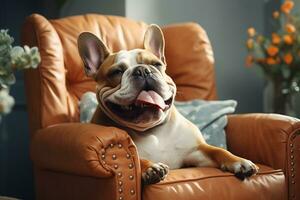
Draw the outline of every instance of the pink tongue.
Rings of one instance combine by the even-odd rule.
[[[162,97],[154,91],[145,91],[143,90],[138,96],[136,101],[139,103],[145,103],[158,106],[160,109],[164,110],[166,106],[166,105]]]

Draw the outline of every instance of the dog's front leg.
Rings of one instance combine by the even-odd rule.
[[[142,184],[145,185],[157,183],[164,179],[168,173],[169,171],[169,167],[166,165],[162,163],[154,163],[148,160],[142,159],[140,159],[142,176]]]
[[[210,166],[214,166],[219,168],[233,173],[239,178],[243,180],[245,177],[249,177],[257,173],[259,168],[253,163],[251,161],[234,155],[228,151],[221,148],[215,147],[204,143],[199,145],[198,150],[199,151],[203,154],[206,159],[209,159],[209,161],[203,162],[203,165]],[[199,163],[200,165],[201,167],[201,163]]]

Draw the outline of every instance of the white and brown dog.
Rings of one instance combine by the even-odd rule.
[[[123,50],[115,53],[111,53],[100,39],[91,33],[85,32],[80,34],[78,41],[79,52],[84,64],[84,68],[87,76],[93,77],[97,83],[97,90],[96,94],[99,104],[91,122],[104,125],[116,126],[125,130],[129,133],[137,147],[140,158],[141,156],[142,176],[142,180],[144,184],[149,184],[156,183],[164,179],[168,172],[169,168],[174,169],[186,166],[207,167],[216,167],[233,173],[242,178],[248,177],[258,172],[258,167],[250,161],[234,155],[223,149],[208,145],[205,141],[199,129],[192,123],[186,119],[178,112],[173,104],[176,92],[176,86],[172,79],[165,73],[166,69],[166,63],[164,53],[164,40],[162,30],[156,25],[150,25],[145,34],[144,39],[144,49],[136,49],[128,51]]]

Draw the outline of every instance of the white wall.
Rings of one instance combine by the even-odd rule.
[[[142,20],[151,23],[156,23],[162,25],[172,23],[191,21],[197,22],[205,28],[211,41],[215,53],[216,65],[216,72],[218,93],[220,99],[235,99],[239,102],[238,109],[239,112],[262,112],[262,96],[263,82],[261,78],[255,73],[253,69],[245,69],[244,62],[246,56],[245,41],[247,37],[246,31],[249,26],[253,26],[261,32],[263,31],[264,15],[264,0],[253,0],[249,1],[245,0],[172,0],[128,0],[126,3],[126,16],[138,20]]]

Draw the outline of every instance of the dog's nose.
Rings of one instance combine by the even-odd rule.
[[[139,77],[144,78],[148,76],[152,73],[151,70],[143,66],[139,66],[137,67],[133,70],[133,71],[132,75],[136,77]]]

